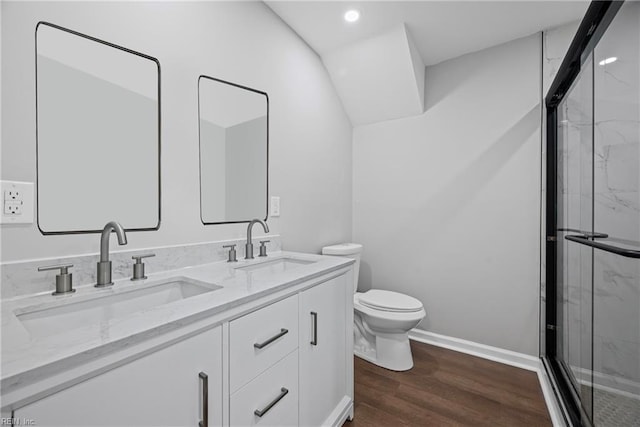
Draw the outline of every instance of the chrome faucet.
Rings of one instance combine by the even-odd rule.
[[[247,241],[245,245],[245,259],[253,259],[254,257],[253,253],[252,234],[252,228],[255,223],[260,223],[264,229],[265,233],[269,233],[269,228],[265,222],[259,219],[254,219],[250,221],[247,230]]]
[[[117,235],[119,245],[127,245],[127,240],[125,231],[121,225],[118,222],[112,221],[105,225],[102,231],[100,243],[100,260],[97,264],[97,282],[94,286],[99,288],[114,285],[111,278],[112,274],[112,264],[109,260],[109,238],[112,231],[115,231]]]

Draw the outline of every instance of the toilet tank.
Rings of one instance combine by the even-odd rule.
[[[361,253],[363,248],[361,244],[353,243],[344,243],[335,245],[327,246],[322,249],[322,254],[325,255],[340,256],[350,258],[355,260],[354,269],[354,275],[353,292],[355,293],[357,290],[360,265]]]

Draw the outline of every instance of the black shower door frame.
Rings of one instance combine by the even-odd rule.
[[[558,327],[557,308],[559,291],[557,276],[558,243],[556,239],[558,204],[557,180],[558,162],[557,154],[558,136],[557,132],[558,120],[558,107],[580,73],[585,62],[617,13],[624,1],[592,1],[580,25],[556,76],[545,98],[546,116],[546,222],[545,238],[546,262],[544,305],[544,320],[541,332],[541,346],[544,350],[540,356],[546,371],[551,378],[554,390],[561,403],[565,420],[569,425],[580,426],[587,424],[589,418],[584,411],[579,398],[571,384],[571,379],[560,361],[557,340]]]

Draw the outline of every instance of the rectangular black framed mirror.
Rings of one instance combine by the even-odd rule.
[[[117,220],[128,231],[158,230],[161,221],[160,160],[160,64],[156,58],[50,23],[40,21],[36,27],[37,206],[38,227],[43,234],[98,233],[108,221]]]
[[[267,219],[268,182],[269,120],[269,101],[267,93],[255,89],[203,75],[198,78],[198,96],[200,155],[200,176],[201,220],[204,225],[248,222],[255,218]]]

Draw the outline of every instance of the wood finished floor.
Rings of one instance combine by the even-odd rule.
[[[344,427],[399,426],[552,426],[536,373],[453,351],[412,341],[411,345],[414,359],[414,368],[407,372],[392,372],[355,357],[355,414],[353,422],[345,422]]]

